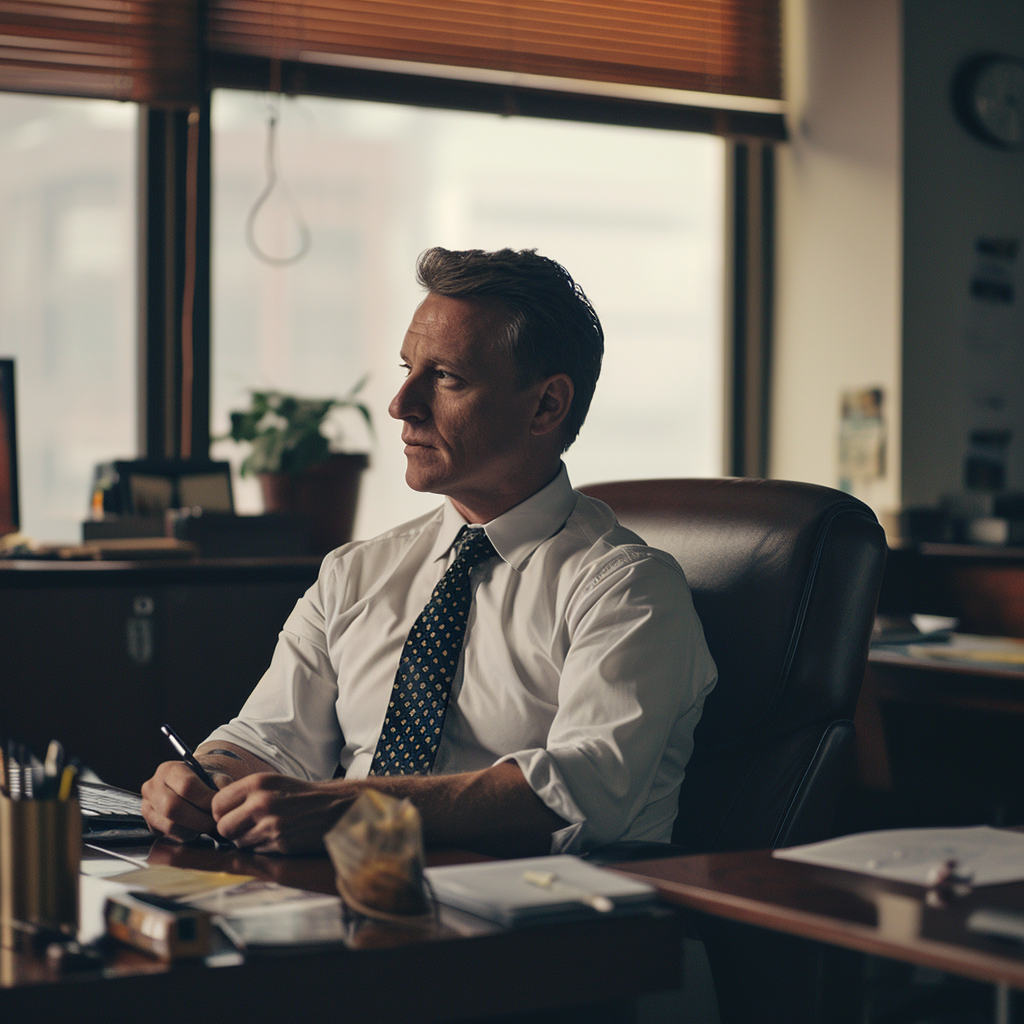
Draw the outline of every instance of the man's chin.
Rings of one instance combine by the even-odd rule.
[[[414,491],[429,493],[443,493],[443,475],[435,473],[425,472],[422,467],[414,466],[410,461],[405,476],[407,485]]]

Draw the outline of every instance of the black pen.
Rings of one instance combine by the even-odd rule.
[[[179,756],[192,770],[201,781],[209,788],[216,791],[218,788],[209,774],[196,759],[193,753],[170,726],[165,724],[161,727],[161,731],[167,738]]]

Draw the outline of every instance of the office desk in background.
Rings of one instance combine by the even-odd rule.
[[[665,900],[700,914],[792,936],[817,943],[926,968],[995,986],[980,1007],[975,999],[968,1017],[944,1015],[931,1003],[923,1016],[915,1015],[911,1002],[892,1004],[877,1017],[871,1009],[871,971],[837,968],[835,959],[820,981],[818,1012],[800,1018],[832,1021],[994,1019],[997,1024],[1009,1024],[1011,1008],[1011,989],[1024,990],[1024,946],[968,931],[964,924],[973,909],[996,908],[1024,914],[1024,883],[982,887],[939,908],[926,905],[924,888],[848,872],[772,858],[770,850],[688,856],[620,865],[616,870],[654,885]],[[790,947],[785,955],[812,958],[818,948],[807,942],[802,949]]]
[[[921,824],[1020,824],[1024,817],[1024,668],[981,663],[967,664],[909,657],[893,650],[872,649],[856,718],[860,788],[849,807],[840,809],[842,831]],[[889,553],[878,612],[889,615],[931,614],[957,617],[961,633],[1024,638],[1024,549],[940,544],[898,546]]]
[[[443,908],[440,925],[426,933],[366,922],[355,930],[351,944],[314,951],[249,955],[243,964],[213,967],[200,962],[179,962],[171,966],[125,948],[104,974],[54,976],[38,959],[3,951],[0,978],[0,1019],[7,1021],[114,1021],[177,1024],[190,1020],[259,1024],[350,1022],[415,1022],[486,1019],[495,1016],[552,1011],[559,1021],[596,1023],[631,1020],[632,998],[642,993],[678,987],[681,981],[682,931],[678,916],[668,909],[657,908],[639,913],[510,930]],[[325,857],[285,858],[161,844],[154,845],[149,862],[248,874],[303,888],[336,894],[330,861]],[[468,854],[428,854],[428,863],[438,864],[480,859]]]
[[[857,728],[862,780],[878,789],[929,787],[940,793],[980,798],[986,793],[1004,802],[1024,793],[1024,686],[1024,667],[992,663],[970,663],[909,655],[895,650],[873,649],[870,654],[858,711]]]
[[[774,858],[769,850],[684,856],[619,865],[615,870],[655,886],[668,902],[707,914],[990,983],[1024,990],[1024,947],[968,931],[964,924],[971,911],[983,907],[1009,910],[1024,915],[1024,882],[979,888],[939,909],[925,904],[923,887]],[[909,923],[906,910],[912,901],[920,914],[919,927]]]
[[[185,562],[110,562],[0,561],[0,620],[3,624],[3,646],[0,652],[0,716],[5,734],[27,742],[40,754],[54,736],[109,783],[136,791],[169,752],[158,726],[169,721],[193,747],[217,726],[234,716],[269,664],[277,636],[294,603],[317,578],[319,558],[205,560]]]
[[[856,713],[859,788],[840,809],[840,832],[908,826],[990,824],[1007,827],[1024,822],[1024,666],[950,661],[936,657],[914,657],[895,649],[872,649]]]

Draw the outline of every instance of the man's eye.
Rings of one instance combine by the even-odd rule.
[[[411,366],[404,362],[400,363],[400,369],[404,370],[406,377],[411,371]]]

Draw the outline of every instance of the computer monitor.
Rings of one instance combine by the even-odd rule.
[[[14,370],[14,359],[0,359],[0,536],[17,531],[20,527],[17,461]]]

